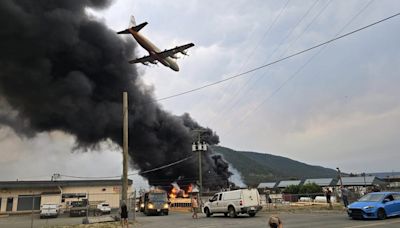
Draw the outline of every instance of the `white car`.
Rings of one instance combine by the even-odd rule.
[[[55,204],[44,204],[41,206],[40,213],[40,218],[53,217],[58,217],[59,213],[59,205]]]
[[[222,213],[226,216],[235,217],[239,214],[247,214],[251,217],[255,216],[257,212],[262,209],[261,203],[261,199],[257,189],[240,189],[238,190],[228,191],[216,193],[209,201],[205,203],[203,210],[207,217],[209,217],[215,213]]]
[[[99,212],[99,214],[110,214],[111,212],[111,208],[108,203],[101,203],[97,205],[97,212]]]

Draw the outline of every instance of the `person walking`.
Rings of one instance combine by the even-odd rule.
[[[198,214],[197,216],[198,210],[198,201],[196,196],[193,196],[191,200],[191,204],[193,215],[192,213],[192,218],[195,219],[195,218],[198,219]]]
[[[274,215],[272,215],[269,219],[268,224],[270,227],[271,228],[283,228],[283,224],[281,220],[278,216]]]
[[[125,202],[123,201],[121,205],[120,212],[121,219],[121,223],[122,227],[127,227],[127,228],[129,227],[128,222],[128,212],[127,207]]]
[[[350,204],[348,202],[349,190],[343,186],[341,186],[341,194],[343,202],[345,207],[346,207]]]
[[[332,208],[331,197],[332,193],[330,189],[327,189],[326,194],[325,192],[326,198],[326,200],[328,205],[330,209]]]

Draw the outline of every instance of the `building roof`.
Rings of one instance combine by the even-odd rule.
[[[46,181],[0,181],[0,189],[4,189],[27,188],[37,188],[56,187],[60,186],[61,187],[66,187],[89,186],[103,186],[118,185],[122,185],[122,183],[121,179],[111,179],[107,180],[68,180]],[[128,184],[132,186],[132,180],[128,179]]]
[[[318,178],[316,179],[306,179],[304,183],[304,184],[313,183],[317,184],[319,186],[332,186],[336,185],[337,181],[332,178]]]
[[[277,182],[263,182],[265,183],[260,183],[257,188],[272,188],[270,189],[274,188]]]
[[[299,185],[301,182],[301,180],[287,180],[285,181],[280,181],[277,187],[280,188],[285,188],[290,185]]]
[[[385,182],[374,176],[357,176],[355,177],[342,177],[342,181],[344,186],[362,186],[366,185],[369,186],[378,184],[382,184]],[[341,184],[340,179],[337,183],[337,185],[339,185]]]

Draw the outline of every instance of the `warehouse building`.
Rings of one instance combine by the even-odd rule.
[[[108,202],[112,208],[118,208],[121,197],[122,183],[120,179],[113,180],[68,180],[46,181],[0,181],[0,213],[11,213],[35,210],[39,210],[41,205],[48,203],[57,204],[63,209],[68,209],[70,202],[86,199],[90,202]],[[132,195],[132,180],[128,180],[128,196]]]

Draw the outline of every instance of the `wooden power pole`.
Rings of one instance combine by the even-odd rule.
[[[128,179],[128,96],[127,92],[123,92],[123,165],[122,186],[122,202],[123,200],[126,204],[127,203],[127,199]]]

